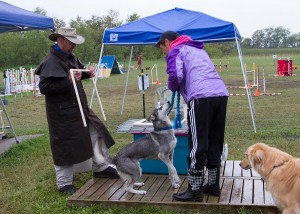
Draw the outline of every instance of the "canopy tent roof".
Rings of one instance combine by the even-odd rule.
[[[157,43],[162,33],[168,30],[176,31],[181,35],[185,34],[190,36],[194,40],[200,40],[206,42],[211,42],[234,41],[236,42],[243,76],[249,104],[254,130],[256,133],[256,127],[254,117],[254,105],[251,97],[251,93],[248,87],[248,80],[245,72],[244,65],[240,43],[241,36],[236,26],[231,22],[225,21],[200,12],[188,10],[180,8],[175,8],[166,11],[134,21],[114,28],[106,29],[103,36],[98,66],[101,62],[102,53],[105,45],[132,45],[131,49],[130,60],[128,67],[128,71],[125,89],[123,98],[121,114],[122,114],[125,101],[125,97],[129,78],[131,60],[133,51],[133,45],[149,45]],[[91,102],[92,104],[93,97],[92,96]]]
[[[2,1],[0,1],[0,33],[9,32],[21,31],[38,30],[46,29],[50,30],[54,30],[54,22],[52,18],[45,16],[29,11],[23,9],[12,5]]]
[[[191,36],[195,40],[199,40],[209,42],[214,42],[235,40],[237,38],[241,38],[238,30],[232,22],[225,21],[211,16],[204,13],[178,8],[174,8],[166,11],[134,21],[114,28],[106,29],[104,33],[103,40],[103,44],[115,44],[119,45],[124,44],[154,44],[159,40],[160,36],[164,31],[170,30],[177,31],[180,35],[185,34]]]

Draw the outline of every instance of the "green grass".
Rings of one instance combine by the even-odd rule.
[[[5,97],[10,101],[6,109],[18,136],[32,134],[43,133],[44,136],[32,140],[28,140],[14,146],[0,157],[0,213],[148,213],[181,213],[148,206],[142,209],[123,211],[117,208],[111,209],[106,209],[100,206],[96,206],[81,208],[70,208],[66,206],[67,195],[61,196],[56,189],[55,178],[49,143],[48,130],[45,113],[44,97],[33,97],[31,93],[24,93],[15,96]],[[229,146],[229,159],[238,160],[243,159],[243,154],[247,147],[254,143],[261,142],[274,146],[298,157],[300,149],[300,116],[299,112],[300,106],[300,76],[299,71],[293,71],[298,76],[290,77],[274,77],[277,68],[274,68],[272,56],[246,57],[244,62],[251,66],[254,61],[262,69],[263,65],[268,92],[281,92],[282,96],[252,97],[256,112],[255,119],[258,133],[254,133],[247,97],[243,96],[229,97],[225,141]],[[116,127],[129,119],[143,118],[142,94],[138,91],[137,78],[139,71],[134,69],[130,73],[123,114],[121,115],[122,102],[127,75],[114,75],[106,79],[99,79],[97,84],[107,120],[105,123],[115,139],[117,144],[111,148],[110,153],[114,154],[133,139],[131,134],[115,133]],[[243,80],[241,71],[237,57],[231,57],[222,61],[229,62],[229,72],[223,69],[220,74],[227,85],[243,85]],[[165,63],[161,61],[147,61],[143,60],[143,67],[152,67],[157,64],[160,83],[168,82],[165,72]],[[150,114],[154,106],[154,90],[161,85],[151,85],[145,94],[146,102],[146,116]],[[75,185],[79,187],[86,183],[92,176],[91,172],[76,174],[74,179]],[[99,116],[103,120],[97,100],[94,99],[92,108]],[[92,87],[90,80],[84,82],[84,86],[90,99]],[[245,93],[244,89],[229,89],[230,93]],[[294,55],[295,63],[300,64],[300,55]],[[252,213],[246,209],[236,211],[241,214]],[[209,213],[225,213],[220,209]],[[151,82],[151,70],[145,70],[149,74]],[[252,79],[251,72],[248,76],[250,83]],[[214,59],[217,65],[221,59]],[[194,213],[201,213],[200,210]]]

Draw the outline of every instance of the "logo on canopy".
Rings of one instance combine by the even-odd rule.
[[[119,41],[118,40],[118,34],[112,33],[110,35],[110,41],[115,42]]]

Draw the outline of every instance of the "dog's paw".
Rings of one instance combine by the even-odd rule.
[[[174,189],[178,189],[180,186],[180,184],[176,183],[172,185]]]
[[[180,187],[181,181],[179,177],[175,178],[173,179],[175,180],[171,180],[172,182],[173,189],[174,187],[176,189]]]
[[[134,183],[134,186],[142,186],[146,185],[142,182],[138,182]]]
[[[126,191],[130,193],[135,194],[145,195],[147,192],[143,190],[136,190],[132,188],[128,187],[126,187],[125,190]]]
[[[148,191],[140,190],[139,190],[137,194],[145,195],[147,192]]]

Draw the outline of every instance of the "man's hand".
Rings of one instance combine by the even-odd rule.
[[[81,72],[77,71],[75,71],[73,72],[75,80],[78,81],[81,79],[81,74],[82,76]],[[71,73],[69,76],[70,81],[71,80],[72,81],[71,77]]]
[[[88,71],[89,69],[88,73],[90,76],[90,78],[95,77],[95,72],[96,68],[94,64],[93,66],[88,66],[87,69]]]
[[[79,71],[74,71],[73,74],[74,72],[74,77],[76,81],[79,81],[81,78],[81,72]]]

